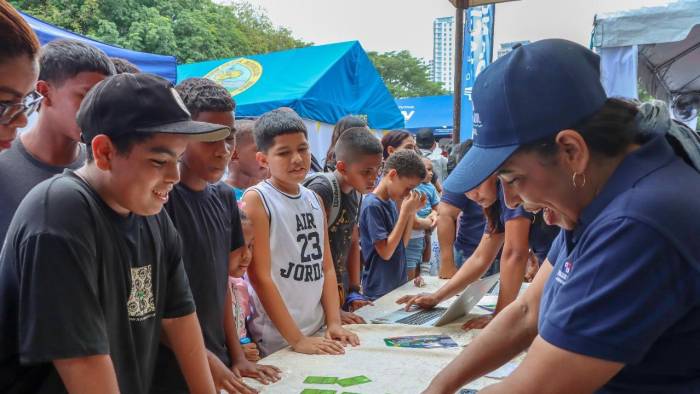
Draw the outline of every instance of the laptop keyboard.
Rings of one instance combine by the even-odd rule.
[[[426,323],[431,320],[444,314],[447,308],[435,308],[428,310],[423,310],[411,315],[398,320],[397,319],[397,323],[403,324],[414,325],[421,325]]]

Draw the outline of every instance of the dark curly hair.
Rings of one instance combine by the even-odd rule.
[[[180,82],[175,88],[193,117],[202,112],[225,112],[234,111],[236,106],[234,100],[225,88],[219,84],[207,78],[189,78]]]

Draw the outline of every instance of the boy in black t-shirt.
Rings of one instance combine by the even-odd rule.
[[[29,393],[98,392],[140,394],[149,392],[159,341],[167,342],[176,355],[191,392],[212,393],[216,390],[207,365],[205,348],[182,261],[180,239],[168,215],[162,209],[170,191],[179,180],[177,161],[192,138],[219,140],[230,133],[229,127],[193,121],[170,82],[151,74],[122,74],[110,77],[96,85],[83,100],[77,117],[88,152],[87,164],[76,171],[69,170],[39,184],[24,198],[10,226],[0,260],[0,393]]]
[[[361,194],[372,193],[382,161],[382,145],[376,136],[365,127],[355,127],[347,130],[340,136],[335,146],[336,169],[330,174],[316,174],[305,182],[306,186],[317,193],[323,200],[326,211],[330,246],[338,283],[341,305],[345,305],[349,311],[341,311],[341,320],[343,324],[364,323],[364,319],[350,312],[369,303],[360,295],[360,258],[358,222]],[[333,212],[334,203],[340,205]]]
[[[184,267],[188,277],[207,351],[207,358],[217,390],[248,393],[253,391],[241,381],[240,375],[253,377],[265,384],[279,380],[277,368],[257,364],[247,361],[240,345],[233,317],[231,295],[228,289],[228,273],[229,259],[236,259],[245,249],[239,213],[232,189],[220,180],[231,157],[233,146],[233,135],[228,135],[224,140],[205,142],[190,142],[179,163],[181,180],[170,193],[170,198],[165,207],[182,239]],[[233,128],[235,103],[225,88],[210,80],[202,78],[190,78],[180,83],[176,88],[194,119],[222,125]],[[187,386],[179,369],[175,357],[167,347],[161,346],[151,393],[188,393]]]

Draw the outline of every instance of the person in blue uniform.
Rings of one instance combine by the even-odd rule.
[[[474,89],[474,146],[447,180],[444,187],[454,192],[469,190],[494,173],[501,179],[507,205],[560,216],[562,230],[527,294],[508,306],[460,355],[435,377],[424,393],[451,392],[504,363],[527,348],[527,357],[509,377],[479,393],[651,393],[700,393],[700,239],[696,226],[700,219],[700,175],[693,159],[698,140],[679,138],[676,132],[680,126],[669,121],[665,130],[646,133],[636,104],[607,97],[600,83],[599,57],[584,47],[565,40],[552,39],[521,46],[488,67],[477,78]]]

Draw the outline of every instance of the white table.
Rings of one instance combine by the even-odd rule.
[[[313,388],[337,390],[338,394],[345,392],[359,393],[400,394],[420,393],[440,370],[460,353],[464,346],[470,342],[480,330],[463,331],[460,326],[469,318],[465,316],[450,324],[440,327],[427,327],[400,325],[379,325],[373,324],[344,326],[359,335],[361,345],[355,348],[348,347],[345,354],[340,356],[312,355],[305,355],[293,352],[288,348],[281,350],[263,359],[261,363],[275,365],[284,371],[282,380],[272,385],[264,386],[250,379],[246,379],[247,383],[265,393],[279,393],[292,394],[301,393],[304,388]],[[433,292],[446,282],[435,277],[425,277],[426,286],[418,289],[410,282],[374,302],[375,305],[362,308],[356,312],[368,321],[376,317],[382,316],[401,307],[394,302],[403,295],[419,292]],[[420,349],[387,347],[382,340],[387,337],[429,334],[445,334],[451,336],[460,346],[456,348],[436,349]],[[364,375],[370,378],[373,382],[344,389],[337,385],[312,385],[303,383],[304,378],[311,376],[335,376],[341,378]],[[479,389],[498,381],[484,376],[464,387]],[[495,296],[487,296],[480,302],[484,304],[495,304]],[[471,311],[475,314],[487,313],[482,308],[476,307]]]

